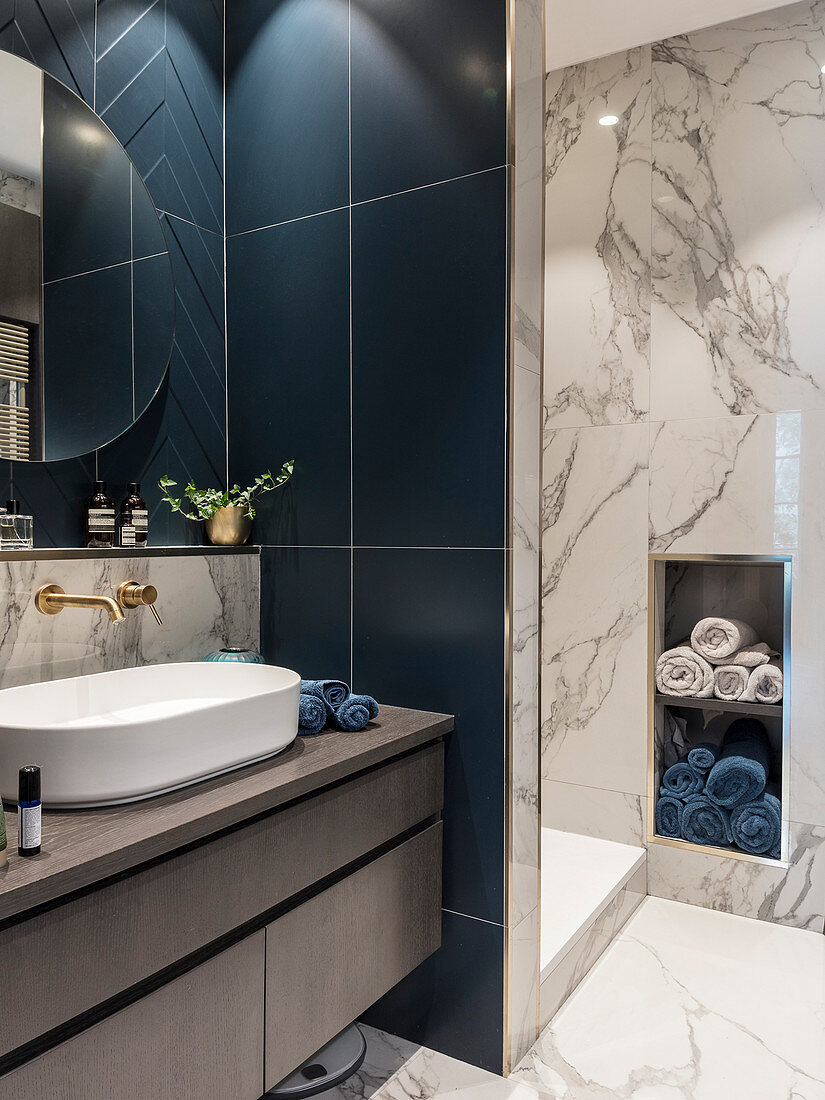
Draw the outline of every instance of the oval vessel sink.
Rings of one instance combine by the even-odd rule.
[[[16,800],[18,768],[30,762],[42,766],[43,805],[58,807],[91,807],[135,801],[188,785],[272,756],[288,747],[297,736],[300,677],[288,669],[264,665],[221,663],[185,663],[144,666],[0,690],[0,792],[5,799]]]

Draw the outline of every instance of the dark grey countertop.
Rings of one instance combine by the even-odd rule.
[[[440,737],[454,728],[450,716],[383,706],[379,718],[359,734],[332,732],[298,738],[288,750],[272,759],[156,798],[117,807],[72,811],[43,810],[43,850],[35,857],[20,858],[17,853],[16,813],[6,810],[9,865],[0,871],[0,920],[7,919],[202,839]]]

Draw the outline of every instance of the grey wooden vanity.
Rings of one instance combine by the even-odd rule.
[[[0,876],[0,966],[3,1022],[0,1028],[0,1100],[172,1100],[256,1100],[436,950],[440,943],[443,736],[453,727],[449,717],[386,707],[377,723],[361,734],[332,733],[299,740],[277,758],[148,802],[94,811],[44,813],[42,855],[26,860],[17,857],[13,814],[8,814],[10,865]]]

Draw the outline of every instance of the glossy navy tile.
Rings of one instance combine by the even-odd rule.
[[[118,97],[137,80],[138,86],[143,85],[142,74],[151,61],[163,51],[165,40],[165,5],[163,0],[154,3],[126,4],[121,2],[117,7],[118,15],[134,18],[120,34],[114,33],[115,28],[109,26],[104,13],[109,3],[102,5],[103,36],[98,26],[98,51],[96,77],[95,108],[103,116]],[[119,28],[121,20],[112,18]]]
[[[209,463],[219,471],[218,484],[224,484],[226,477],[226,440],[225,417],[226,382],[222,282],[222,242],[219,237],[175,218],[166,220],[176,297],[175,340],[170,367],[170,396],[180,404],[180,413]],[[181,480],[174,472],[168,471],[177,480]]]
[[[57,81],[47,78],[44,83],[43,196],[43,275],[45,282],[94,270],[129,260],[131,252],[130,213],[130,165],[128,159],[88,108]]]
[[[139,416],[157,392],[171,355],[175,312],[175,297],[170,259],[166,254],[136,261],[133,266],[133,327],[134,413]]]
[[[503,546],[505,507],[506,334],[507,266],[506,173],[503,169],[353,208],[354,525],[356,546]]]
[[[166,162],[166,192],[163,208],[204,228],[222,233],[223,225],[223,199],[222,158],[219,151],[213,151],[205,137],[188,92],[188,81],[199,81],[199,74],[178,70],[167,53],[166,77],[164,154]]]
[[[262,652],[268,662],[295,669],[305,678],[334,678],[348,681],[350,677],[350,551],[346,548],[279,548],[263,547],[261,559],[261,636]]]
[[[384,0],[352,0],[352,181],[354,201],[377,197],[499,166],[506,162],[506,6],[496,0],[418,0],[414,3],[388,3]]]
[[[113,65],[97,101],[97,111],[124,147],[134,156],[131,143],[141,134],[135,148],[139,149],[146,144],[146,136],[141,133],[151,121],[156,112],[161,112],[165,97],[165,55],[162,49],[153,55],[146,56],[144,65],[137,73],[122,82],[120,69]],[[162,154],[162,139],[156,148],[156,157]],[[155,162],[150,160],[143,168],[144,172]],[[102,61],[98,69],[105,68]],[[161,113],[159,121],[164,121]]]
[[[246,484],[258,474],[294,456],[296,463],[293,481],[284,494],[274,493],[260,500],[256,539],[266,544],[349,545],[350,539],[349,256],[348,212],[340,211],[229,239],[229,315],[231,480]]]
[[[193,4],[190,0],[166,0],[166,47],[171,64],[177,74],[211,155],[218,164],[222,162],[223,108],[223,4],[205,0]]]
[[[65,84],[89,103],[93,103],[94,89],[95,0],[17,0],[14,11],[15,27],[14,52],[30,60]]]
[[[373,1026],[491,1071],[501,1073],[503,1050],[502,1009],[504,994],[504,929],[499,926],[445,911],[442,915],[442,947],[366,1012],[362,1019]]]
[[[153,256],[168,250],[161,222],[152,200],[136,170],[132,167],[132,257],[137,259]]]
[[[346,205],[348,198],[348,4],[318,0],[246,0],[227,9],[227,192],[229,233],[239,232]]]
[[[91,454],[81,458],[58,462],[21,462],[4,464],[2,486],[6,488],[6,473],[8,466],[13,466],[13,478],[8,484],[9,493],[20,500],[22,509],[34,515],[34,544],[36,548],[76,547],[81,545],[83,530],[82,526],[83,502],[88,498],[94,473],[94,459]]]
[[[446,744],[444,864],[444,907],[490,921],[504,921],[504,753],[502,740],[504,669],[504,551],[416,550],[354,550],[354,615],[353,666],[354,688],[389,704],[456,714],[455,727]]]
[[[44,285],[43,302],[43,353],[47,368],[42,396],[47,460],[50,453],[63,455],[81,453],[89,446],[89,418],[93,416],[95,437],[102,443],[116,436],[132,420],[131,276],[129,264]],[[87,400],[90,392],[95,392],[95,408],[91,411]],[[99,313],[88,308],[89,301],[97,302]]]

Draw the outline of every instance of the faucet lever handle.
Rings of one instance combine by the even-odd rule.
[[[119,604],[125,608],[132,609],[142,606],[149,607],[157,623],[162,626],[162,620],[154,605],[158,595],[155,587],[148,584],[142,585],[135,581],[125,581],[117,588],[117,599]]]

